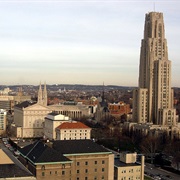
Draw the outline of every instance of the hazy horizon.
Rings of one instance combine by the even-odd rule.
[[[46,1],[22,0],[0,1],[0,12],[1,22],[0,27],[0,56],[1,68],[0,72],[1,80],[0,84],[9,85],[21,84],[38,85],[40,81],[49,84],[67,84],[100,85],[104,83],[106,85],[111,85],[136,87],[138,84],[140,47],[143,37],[145,14],[151,11],[163,12],[164,16],[165,30],[165,34],[167,41],[169,58],[172,62],[172,87],[180,87],[179,79],[180,75],[180,60],[179,62],[180,52],[178,47],[180,36],[179,30],[180,28],[180,11],[180,1],[174,1],[158,0],[152,1],[140,1],[136,0],[126,1],[113,1],[108,0],[104,1],[99,0],[93,1],[72,0],[63,1],[59,0]]]

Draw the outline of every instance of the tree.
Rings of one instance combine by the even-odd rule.
[[[159,139],[156,137],[145,137],[147,138],[143,139],[140,146],[143,153],[147,155],[150,155],[151,159],[151,163],[153,163],[153,157],[157,151],[159,147]]]

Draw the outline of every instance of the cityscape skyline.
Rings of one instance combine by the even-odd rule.
[[[0,38],[1,84],[5,85],[24,84],[39,84],[40,81],[45,81],[49,84],[89,84],[98,85],[104,83],[107,85],[138,86],[138,81],[140,46],[140,41],[143,37],[143,33],[145,13],[152,11],[163,12],[166,26],[165,35],[167,39],[169,58],[172,62],[172,86],[180,87],[178,80],[180,65],[178,58],[180,54],[178,47],[178,40],[180,36],[179,30],[180,26],[179,20],[180,16],[179,10],[180,2],[176,1],[149,1],[145,2],[136,0],[128,1],[53,1],[25,1],[0,1],[0,13],[1,19]]]

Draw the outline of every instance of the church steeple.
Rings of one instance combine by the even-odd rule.
[[[47,94],[46,83],[44,84],[44,88],[42,91],[42,86],[40,81],[40,83],[38,93],[38,102],[37,103],[42,105],[47,106]]]
[[[36,103],[41,104],[42,104],[42,92],[41,81],[40,83],[38,93],[38,102]]]
[[[43,97],[43,105],[47,106],[47,94],[46,81],[44,84]]]

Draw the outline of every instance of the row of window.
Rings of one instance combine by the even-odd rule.
[[[104,172],[105,172],[105,168],[102,168],[101,171]],[[88,173],[88,169],[85,169],[85,173]],[[81,173],[80,172],[80,170],[77,170],[77,174]],[[94,172],[97,172],[97,169],[95,167]],[[82,170],[81,171],[82,173]]]
[[[101,164],[105,164],[105,160],[103,160],[102,159]],[[85,165],[88,165],[88,161],[85,161]],[[98,164],[98,161],[94,161],[94,164]],[[81,165],[80,164],[80,162],[77,162],[77,166]]]

